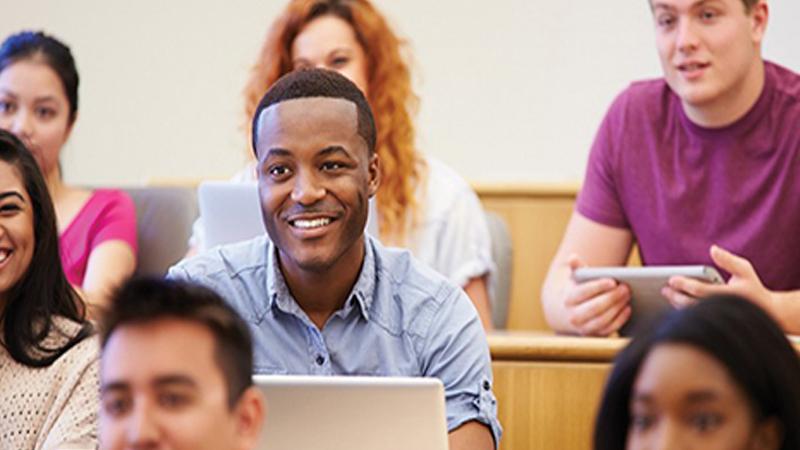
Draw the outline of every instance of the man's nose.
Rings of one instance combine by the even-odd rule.
[[[320,183],[315,175],[306,173],[301,173],[296,176],[295,181],[291,195],[292,200],[297,203],[307,205],[313,204],[320,200],[325,196],[326,192],[325,188]]]
[[[696,50],[699,46],[699,41],[697,31],[694,23],[692,20],[684,19],[679,21],[677,31],[677,48],[682,53],[690,53]]]
[[[159,435],[157,423],[157,415],[146,405],[140,405],[136,406],[130,416],[127,428],[127,440],[130,448],[141,450],[154,449],[158,447],[159,441]]]

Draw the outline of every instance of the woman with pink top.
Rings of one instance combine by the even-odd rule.
[[[96,309],[103,307],[110,291],[119,283],[134,273],[137,249],[135,209],[131,198],[119,190],[90,190],[67,185],[63,182],[59,160],[59,156],[77,118],[79,77],[70,49],[56,39],[41,32],[24,31],[8,37],[0,48],[0,128],[10,131],[22,141],[34,156],[45,178],[56,211],[62,264],[68,280],[84,299],[89,307],[90,315],[96,318]]]

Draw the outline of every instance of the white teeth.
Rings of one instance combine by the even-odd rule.
[[[11,252],[8,250],[0,250],[0,263],[4,262],[9,256]]]
[[[299,219],[292,222],[292,225],[298,228],[307,229],[316,228],[321,227],[327,225],[331,222],[331,218],[320,218],[316,219],[308,220]]]

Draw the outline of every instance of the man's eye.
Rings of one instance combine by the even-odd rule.
[[[713,19],[717,17],[717,15],[715,11],[707,10],[700,12],[700,18],[705,21],[708,21]]]
[[[121,397],[113,397],[111,398],[104,399],[102,403],[104,411],[109,415],[113,417],[118,417],[123,415],[127,413],[130,409],[131,405],[129,399]]]
[[[167,408],[179,408],[189,403],[189,398],[185,395],[173,393],[163,393],[159,395],[159,404]]]
[[[346,165],[342,163],[334,161],[330,161],[322,164],[321,169],[327,171],[333,171],[342,169],[346,167]]]
[[[668,15],[662,15],[657,18],[657,23],[660,27],[665,28],[667,28],[673,25],[675,21],[675,17]]]
[[[289,170],[286,166],[274,165],[276,166],[272,166],[268,169],[268,173],[273,176],[281,176],[287,174]]]

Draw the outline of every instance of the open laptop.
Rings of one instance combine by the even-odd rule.
[[[263,223],[259,196],[256,182],[247,183],[218,181],[205,181],[198,186],[198,202],[201,221],[205,231],[205,249],[246,240],[262,235],[266,233]]]
[[[254,382],[265,394],[267,405],[266,420],[258,450],[448,450],[448,445],[443,384],[440,380],[431,378],[369,377],[345,376],[313,376],[255,375]]]

